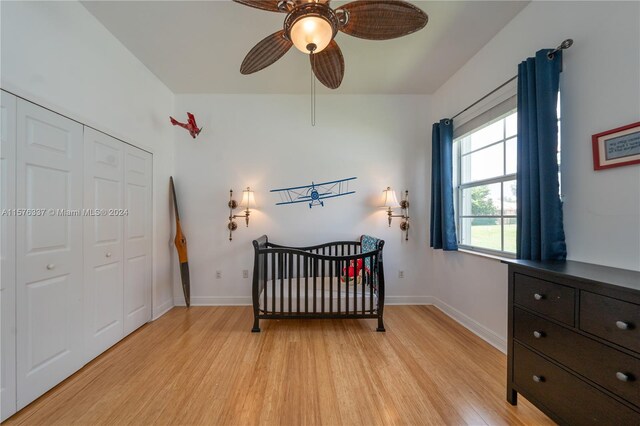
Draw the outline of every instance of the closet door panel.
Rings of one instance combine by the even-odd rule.
[[[4,420],[16,412],[16,365],[15,294],[16,286],[15,227],[16,221],[15,216],[10,210],[15,208],[15,198],[16,126],[16,97],[1,91],[0,116],[0,209],[3,213],[0,217],[0,269],[1,273],[0,282],[1,337],[0,344],[0,422]]]
[[[82,272],[83,258],[82,241],[83,127],[77,123],[28,102],[18,99],[17,118],[17,208],[29,209],[30,214],[17,217],[17,305],[17,408],[20,409],[81,367],[83,362]]]
[[[124,337],[123,281],[124,277],[123,258],[123,216],[118,213],[123,209],[124,167],[124,143],[90,128],[85,128],[84,139],[85,160],[84,201],[86,211],[92,212],[84,217],[84,251],[85,255],[84,284],[85,341],[87,361],[92,359]]]
[[[124,226],[124,272],[125,281],[124,285],[125,317],[125,335],[151,320],[152,252],[152,157],[149,153],[127,145],[125,153],[125,207],[128,211]]]

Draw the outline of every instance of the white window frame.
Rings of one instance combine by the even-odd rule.
[[[492,143],[477,149],[462,154],[462,139],[471,134],[497,122],[504,119],[508,116],[513,114],[518,109],[512,109],[505,113],[454,139],[455,158],[454,171],[454,184],[455,216],[458,245],[461,249],[503,257],[512,258],[516,258],[516,253],[502,250],[496,250],[484,247],[475,246],[462,243],[462,233],[463,219],[500,219],[501,247],[504,248],[504,219],[516,219],[516,215],[504,215],[504,187],[503,183],[516,180],[516,173],[510,173],[486,179],[474,181],[462,184],[462,162],[464,157],[502,143],[503,155],[503,171],[506,171],[507,155],[507,145],[505,143],[518,135],[506,137],[506,120],[503,124],[503,129],[502,138]],[[500,183],[500,196],[501,202],[499,215],[463,215],[461,210],[463,191],[471,188]]]

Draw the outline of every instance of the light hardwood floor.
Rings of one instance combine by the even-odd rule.
[[[522,397],[515,408],[505,401],[506,357],[432,306],[388,306],[385,311],[386,333],[375,333],[375,320],[300,320],[262,321],[260,334],[251,334],[252,314],[250,307],[207,307],[175,308],[158,320],[145,326],[112,348],[54,389],[8,420],[5,424],[166,424],[285,425],[320,424],[326,425],[427,424],[448,425],[477,424],[554,424]]]

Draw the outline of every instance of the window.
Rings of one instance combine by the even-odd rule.
[[[511,109],[497,117],[493,116],[489,121],[478,126],[478,120],[473,120],[475,128],[454,139],[454,170],[457,230],[460,247],[504,255],[513,255],[516,251],[516,176],[517,158],[516,154],[517,114],[515,109]]]
[[[462,124],[454,128],[454,195],[458,243],[461,248],[511,257],[515,256],[517,237],[516,231],[517,197],[516,175],[517,167],[517,102],[515,94],[515,86],[507,88],[484,105],[467,115],[467,120],[463,114]],[[562,200],[561,173],[561,97],[559,92],[556,108],[558,131],[558,147],[557,156],[558,166],[559,195]]]

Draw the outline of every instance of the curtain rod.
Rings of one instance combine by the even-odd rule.
[[[505,82],[470,105],[461,111],[450,118],[449,120],[452,120],[464,113],[484,100],[504,87],[519,77],[516,75]],[[567,49],[572,46],[574,40],[570,39],[566,39],[556,48],[551,50],[547,55],[549,59],[553,59],[553,56],[556,52]]]

